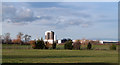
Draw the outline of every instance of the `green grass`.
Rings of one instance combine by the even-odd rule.
[[[3,57],[2,62],[5,63],[117,63],[118,61],[118,52],[115,50],[62,50],[64,49],[60,50],[48,50],[32,49],[23,49],[23,47],[29,47],[29,45],[23,45],[21,46],[19,45],[17,46],[22,48],[18,49],[13,49],[15,48],[11,49],[13,48],[11,47],[15,45],[3,45],[2,55]],[[6,46],[10,47],[10,49],[5,48]],[[62,46],[61,47],[62,49]]]
[[[2,44],[2,49],[32,49],[31,45],[25,45],[13,44]]]
[[[93,50],[98,49],[104,49],[109,50],[110,45],[92,45],[92,49],[95,49]],[[56,47],[59,49],[64,49],[64,45],[57,45]],[[79,48],[83,49],[87,49],[87,45],[81,45],[81,47]]]
[[[12,44],[3,44],[2,47],[4,49],[32,49],[31,45],[24,45]],[[92,45],[92,49],[104,49],[109,50],[109,46],[111,45]],[[64,45],[57,45],[56,48],[58,49],[62,49],[60,50],[64,49]],[[87,47],[87,45],[81,45],[81,49],[86,49]]]

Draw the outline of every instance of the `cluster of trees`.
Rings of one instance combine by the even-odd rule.
[[[52,44],[48,43],[50,42],[45,42],[44,43],[43,38],[36,40],[32,40],[29,42],[31,45],[33,49],[48,49],[53,48],[51,49],[56,49],[56,42],[55,42]],[[67,40],[64,44],[64,49],[70,49],[70,50],[74,49],[79,50],[81,45],[82,44],[78,41],[73,43],[71,39]],[[89,42],[87,46],[87,49],[91,49],[92,48],[92,44]]]
[[[28,44],[28,43],[30,40],[31,36],[27,34],[24,34],[20,32],[15,36],[18,38],[14,39],[11,39],[10,33],[5,33],[4,35],[0,35],[0,39],[3,45],[4,44]]]
[[[64,45],[64,49],[70,49],[70,50],[74,49],[79,50],[81,45],[82,44],[78,41],[77,41],[73,43],[72,40],[68,40],[70,41],[66,41]],[[92,44],[89,42],[87,46],[87,49],[91,49],[92,48]]]
[[[56,43],[55,42],[52,44],[51,44],[48,42],[44,42],[42,37],[41,39],[35,40],[30,41],[30,43],[33,49],[48,49],[52,47],[52,49],[56,49]]]
[[[81,49],[81,45],[80,40],[76,41],[77,42],[72,42],[72,40],[68,40],[70,41],[66,41],[64,45],[64,49],[66,49],[73,50],[71,49],[80,50]],[[90,41],[86,43],[87,45],[86,49],[88,49],[88,50],[92,49],[92,44],[95,44],[99,42],[98,41],[96,42],[93,41],[91,42],[92,41]],[[110,44],[109,49],[112,50],[116,50],[117,48],[116,44]],[[92,42],[93,42],[95,42],[93,43]]]

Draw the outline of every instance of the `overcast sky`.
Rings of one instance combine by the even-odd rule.
[[[4,2],[2,5],[2,13],[3,29],[2,27],[3,31],[1,32],[5,33],[9,32],[10,33],[12,38],[16,38],[16,34],[17,35],[19,31],[25,34],[28,34],[32,36],[32,39],[36,39],[42,37],[44,38],[45,36],[45,31],[50,31],[50,30],[54,31],[57,36],[57,39],[67,38],[76,39],[80,39],[84,38],[88,39],[92,39],[103,40],[101,39],[110,40],[117,40],[118,36],[118,3],[116,2]]]

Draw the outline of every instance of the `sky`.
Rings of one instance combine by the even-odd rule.
[[[15,39],[19,31],[25,34],[28,34],[32,36],[32,39],[36,39],[42,37],[44,38],[45,36],[45,31],[54,31],[56,36],[57,36],[57,39],[69,38],[74,39],[81,39],[85,38],[85,39],[104,40],[117,40],[118,38],[118,3],[116,2],[3,2],[2,5],[2,32],[3,34],[8,32],[11,33],[11,38]]]

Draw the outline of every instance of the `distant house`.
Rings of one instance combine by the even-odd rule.
[[[65,38],[61,40],[58,40],[58,44],[61,44],[62,42],[62,44],[66,42],[67,41],[72,40],[68,38],[69,39],[65,39]]]
[[[110,43],[119,43],[116,41],[103,41],[103,44]]]
[[[116,43],[117,45],[118,41],[100,41],[101,44],[109,44]]]
[[[58,40],[58,44],[61,44],[63,42],[60,40]]]

